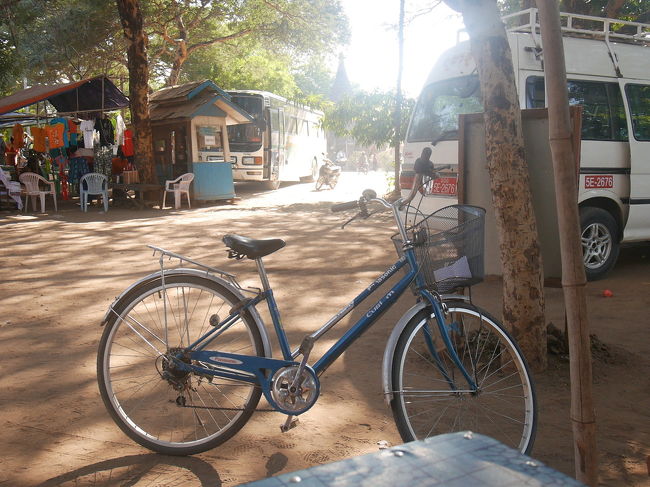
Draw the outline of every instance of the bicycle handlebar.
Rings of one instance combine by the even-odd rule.
[[[338,212],[345,211],[358,208],[359,206],[359,201],[355,200],[353,201],[352,201],[336,204],[331,207],[331,211],[334,212]]]

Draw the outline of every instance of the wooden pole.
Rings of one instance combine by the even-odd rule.
[[[566,310],[570,356],[571,402],[570,416],[573,429],[576,479],[588,485],[597,486],[598,478],[595,414],[593,406],[591,355],[585,293],[586,280],[582,256],[579,215],[577,203],[578,188],[572,142],[572,134],[569,111],[566,74],[559,11],[556,0],[536,0],[542,37],[546,88],[548,95],[549,129],[549,141],[553,161],[562,267],[562,283]]]

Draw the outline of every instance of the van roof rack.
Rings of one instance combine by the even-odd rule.
[[[617,74],[621,76],[617,58],[610,45],[611,41],[635,44],[650,45],[650,24],[623,20],[570,13],[560,12],[561,31],[563,36],[577,37],[602,40],[606,43]],[[530,33],[537,48],[541,53],[540,28],[537,8],[531,8],[503,16],[502,19],[506,25],[507,32],[517,32]]]

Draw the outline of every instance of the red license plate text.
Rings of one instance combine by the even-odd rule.
[[[457,193],[457,178],[453,177],[443,177],[435,180],[430,188],[430,194],[439,195],[444,195],[455,196]]]
[[[586,175],[585,178],[585,189],[594,189],[613,188],[613,175]]]

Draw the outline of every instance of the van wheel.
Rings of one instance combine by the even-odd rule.
[[[619,229],[615,218],[608,212],[600,208],[590,207],[580,208],[581,238],[583,253],[583,259],[586,276],[589,281],[597,280],[602,278],[613,269],[618,257],[620,249],[619,240]]]

